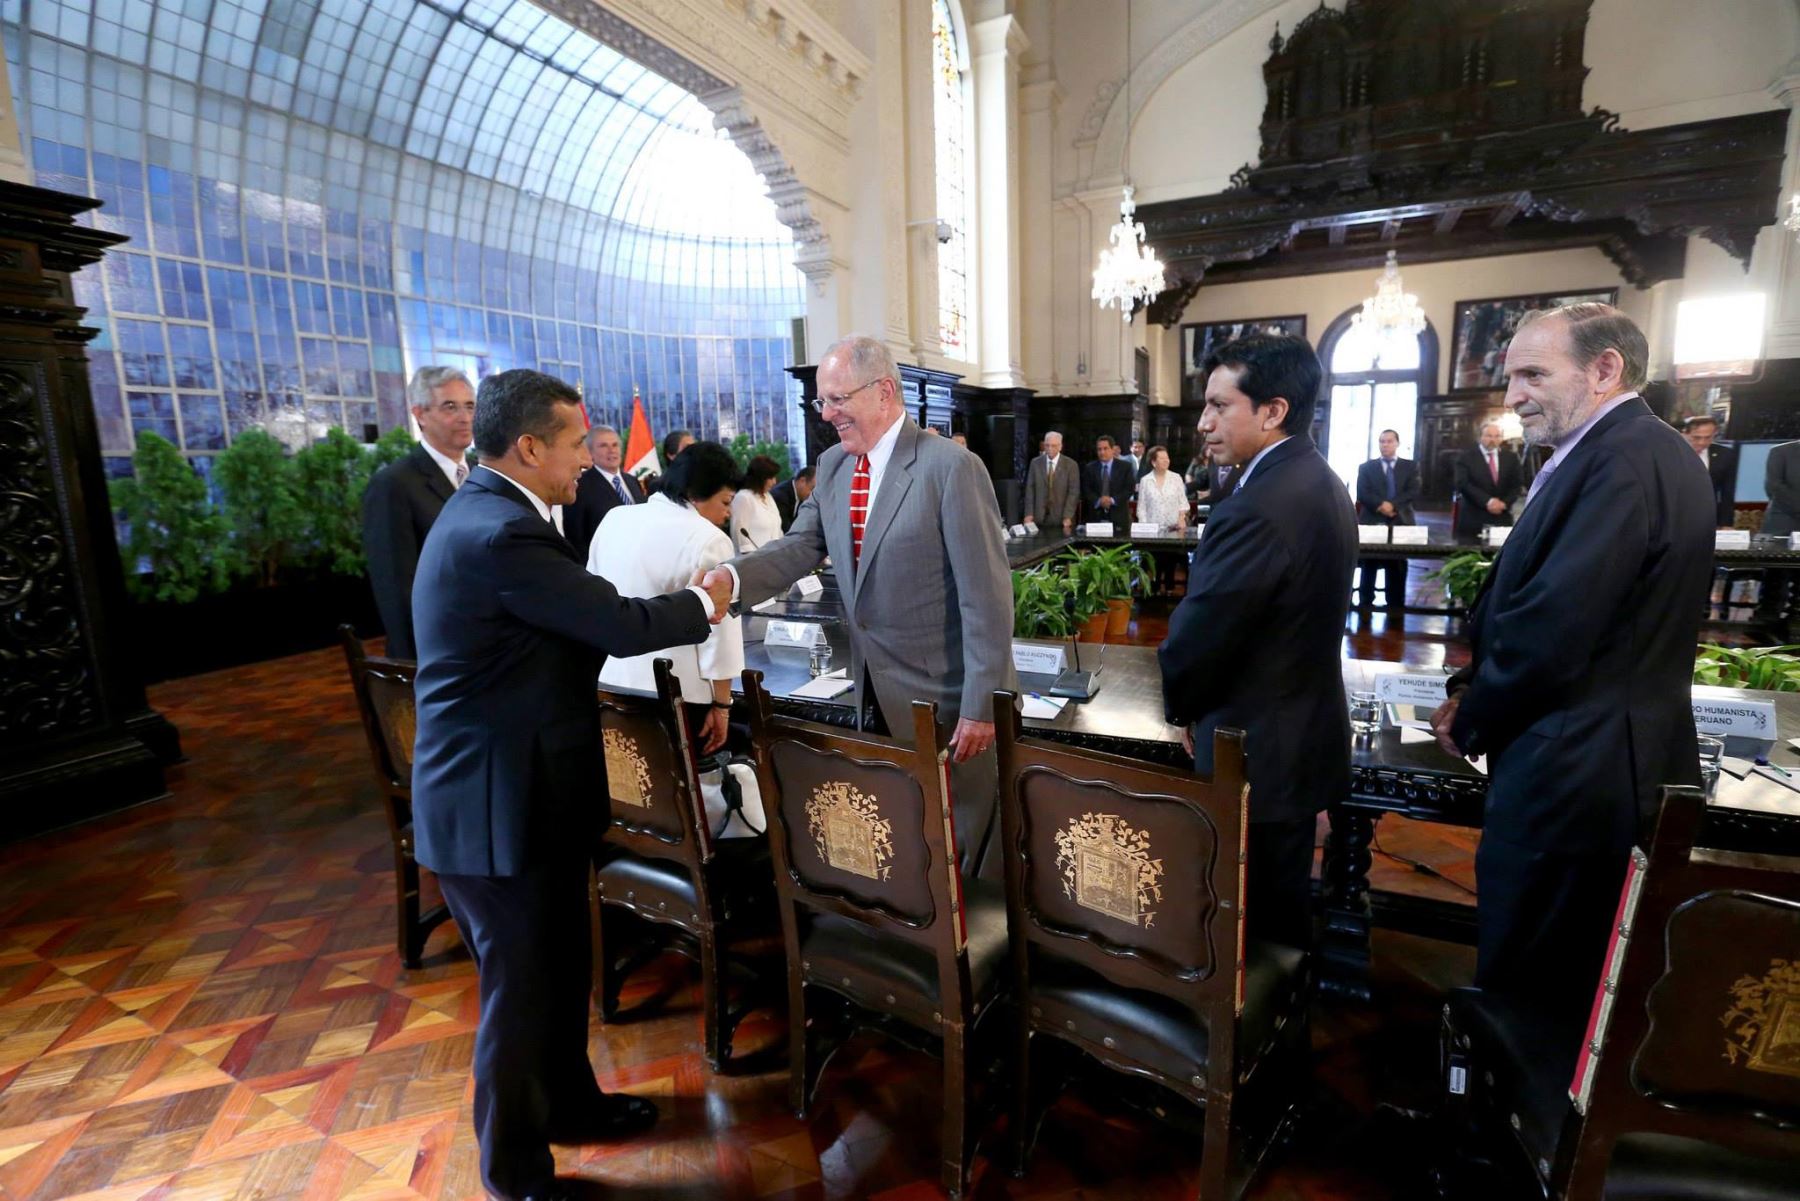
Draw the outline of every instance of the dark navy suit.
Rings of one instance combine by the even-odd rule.
[[[418,646],[417,721],[413,776],[414,837],[418,861],[433,870],[479,968],[482,1016],[475,1047],[475,1117],[486,1185],[503,1196],[520,1196],[549,1184],[554,1169],[547,1141],[602,1104],[586,1051],[590,953],[586,883],[587,860],[610,815],[595,696],[598,671],[607,654],[633,655],[704,640],[710,630],[700,598],[690,591],[646,600],[621,598],[606,579],[589,574],[574,549],[510,481],[480,466],[444,507],[424,544],[413,589],[413,614]]]
[[[1383,460],[1378,456],[1362,464],[1358,469],[1355,500],[1360,522],[1365,524],[1412,525],[1415,519],[1414,507],[1421,495],[1420,475],[1415,461],[1396,457],[1392,471],[1393,490],[1390,496],[1388,473]],[[1403,559],[1365,559],[1360,562],[1359,604],[1372,604],[1376,573],[1382,573],[1382,587],[1390,609],[1397,611],[1404,608],[1409,563]],[[1396,511],[1392,518],[1382,516],[1377,510],[1383,502],[1391,502]]]
[[[1489,756],[1490,782],[1478,855],[1478,986],[1530,996],[1572,1023],[1584,1015],[1598,975],[1630,848],[1648,834],[1661,786],[1699,782],[1690,690],[1699,617],[1711,581],[1714,504],[1709,476],[1688,443],[1636,397],[1622,402],[1591,429],[1530,501],[1490,574],[1470,616],[1471,661],[1449,684],[1461,697],[1451,732],[1459,748]]]
[[[1221,726],[1245,730],[1250,792],[1246,917],[1253,935],[1302,947],[1310,943],[1309,894],[1315,814],[1348,795],[1351,733],[1342,683],[1341,647],[1358,542],[1352,506],[1345,487],[1307,436],[1299,435],[1270,448],[1225,501],[1213,507],[1191,567],[1188,594],[1170,616],[1169,633],[1158,652],[1168,721],[1192,727],[1197,772],[1212,774],[1212,731]]]
[[[579,477],[575,502],[564,508],[564,528],[566,536],[578,553],[582,563],[586,563],[591,540],[606,515],[614,508],[623,503],[607,478],[598,467],[586,471]],[[620,479],[633,504],[642,504],[647,500],[642,486],[630,473],[621,471]]]
[[[364,548],[372,591],[386,634],[386,655],[410,660],[416,657],[411,608],[412,586],[422,546],[432,526],[455,489],[446,473],[423,445],[416,445],[409,454],[375,473],[364,493],[362,521]]]

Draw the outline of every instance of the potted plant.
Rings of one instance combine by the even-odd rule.
[[[1800,652],[1800,646],[1790,645],[1748,648],[1729,648],[1713,644],[1702,644],[1696,659],[1693,683],[1749,689],[1791,692],[1800,692]]]
[[[232,532],[232,572],[260,588],[274,588],[305,531],[304,514],[297,488],[293,463],[280,442],[262,429],[251,429],[239,434],[215,460],[213,475],[219,490],[222,513]]]
[[[1065,560],[1067,570],[1080,596],[1092,612],[1103,615],[1106,621],[1100,638],[1122,639],[1128,634],[1133,593],[1149,589],[1150,578],[1136,551],[1128,546],[1118,546],[1079,554],[1070,553]]]
[[[139,432],[133,459],[134,477],[113,480],[109,487],[111,503],[122,514],[127,532],[123,547],[128,593],[139,602],[189,603],[224,590],[229,580],[226,524],[210,500],[207,484],[175,445],[153,432]]]
[[[1480,550],[1470,550],[1449,556],[1438,569],[1428,574],[1426,578],[1440,581],[1450,606],[1466,610],[1472,607],[1480,591],[1483,582],[1494,561],[1493,557]]]
[[[1022,638],[1051,639],[1064,640],[1074,632],[1075,622],[1070,603],[1072,590],[1066,575],[1046,563],[1027,570],[1016,570],[1011,573],[1014,599],[1014,636]]]

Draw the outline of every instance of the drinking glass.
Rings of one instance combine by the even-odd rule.
[[[813,679],[829,673],[832,654],[832,649],[829,644],[820,643],[810,648],[809,663],[809,674]]]
[[[1378,732],[1381,724],[1379,698],[1375,692],[1353,692],[1350,697],[1350,717],[1353,733],[1366,738],[1371,737]]]
[[[1709,802],[1714,798],[1717,788],[1724,751],[1724,741],[1717,737],[1701,735],[1697,738],[1699,763],[1702,787]]]

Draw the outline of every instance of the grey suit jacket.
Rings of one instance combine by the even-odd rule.
[[[1067,454],[1059,455],[1054,477],[1049,477],[1047,455],[1041,454],[1032,460],[1029,467],[1022,512],[1025,517],[1035,519],[1036,523],[1046,528],[1058,526],[1064,521],[1072,521],[1077,517],[1080,499],[1080,467]]]
[[[825,451],[818,460],[815,490],[800,507],[787,536],[765,548],[731,561],[739,580],[739,604],[746,608],[781,593],[830,555],[846,602],[852,656],[851,679],[860,680],[865,669],[891,734],[910,742],[910,705],[915,698],[937,703],[939,722],[954,723],[960,716],[991,722],[994,691],[1018,688],[1011,657],[1012,592],[999,512],[989,475],[978,457],[948,439],[922,437],[916,423],[905,417],[865,526],[860,565],[853,563],[848,499],[856,461],[837,445]]]
[[[1765,468],[1765,490],[1769,500],[1761,531],[1766,534],[1787,536],[1800,529],[1800,441],[1785,443],[1770,449]]]

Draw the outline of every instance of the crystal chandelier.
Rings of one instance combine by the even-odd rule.
[[[1376,293],[1364,299],[1361,310],[1352,317],[1352,328],[1381,339],[1397,335],[1416,337],[1427,326],[1426,317],[1415,295],[1405,292],[1398,266],[1396,251],[1389,249],[1384,270],[1378,278]]]
[[[1163,267],[1147,244],[1144,225],[1135,219],[1134,190],[1128,181],[1124,186],[1119,221],[1111,228],[1108,246],[1102,249],[1093,277],[1091,296],[1103,309],[1117,305],[1124,323],[1129,324],[1138,305],[1147,305],[1165,286]],[[1127,0],[1125,25],[1126,61],[1124,88],[1126,131],[1124,159],[1124,176],[1129,181],[1131,41],[1131,1]]]
[[[1110,230],[1110,245],[1102,249],[1093,277],[1092,298],[1105,308],[1117,305],[1125,322],[1131,322],[1135,306],[1148,303],[1165,287],[1163,266],[1145,243],[1145,227],[1136,220],[1132,186],[1126,185],[1120,205],[1120,219]]]

